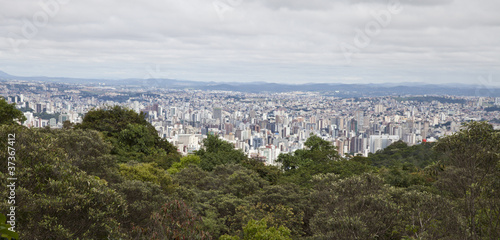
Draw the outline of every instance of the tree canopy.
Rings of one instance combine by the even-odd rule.
[[[17,109],[16,110],[15,104],[8,104],[6,100],[2,97],[0,97],[0,125],[9,124],[16,124],[18,121],[22,123],[27,120],[25,116],[24,116],[23,112]]]
[[[224,165],[234,163],[240,163],[246,160],[247,158],[243,152],[239,150],[234,149],[233,145],[219,138],[218,136],[209,134],[206,139],[203,140],[203,144],[204,148],[194,153],[201,158],[200,167],[203,169],[209,171],[213,170],[216,166],[220,165]]]
[[[92,111],[90,115],[98,115],[107,118],[101,127],[98,119],[89,118],[80,125],[63,129],[30,129],[12,124],[0,124],[0,135],[16,134],[16,142],[0,137],[0,146],[5,149],[9,146],[16,149],[16,175],[19,180],[16,191],[17,219],[16,229],[20,239],[259,239],[500,239],[500,134],[487,123],[477,122],[466,123],[459,132],[441,139],[437,143],[411,146],[398,142],[383,150],[365,157],[360,156],[341,158],[333,145],[317,136],[312,136],[304,143],[307,148],[279,156],[280,167],[268,166],[261,162],[247,157],[230,143],[212,135],[204,140],[204,148],[192,155],[182,157],[175,151],[171,151],[169,143],[162,141],[140,114],[124,109]],[[0,185],[8,185],[7,164],[0,164]],[[6,209],[10,206],[5,199],[0,202],[0,209]],[[8,151],[0,151],[0,159],[8,159]],[[0,188],[0,194],[8,196],[7,188]],[[130,116],[132,121],[112,115]],[[2,236],[14,236],[9,233],[2,230]],[[123,122],[114,125],[112,119]]]
[[[125,162],[131,160],[146,162],[156,161],[162,168],[167,169],[175,162],[179,160],[180,156],[177,151],[176,147],[164,139],[160,138],[155,128],[147,121],[144,113],[136,113],[135,111],[118,106],[92,110],[84,116],[82,123],[75,126],[75,129],[90,130],[96,130],[102,133],[113,146],[112,153],[117,155],[120,161]]]

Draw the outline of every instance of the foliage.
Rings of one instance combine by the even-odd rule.
[[[150,154],[154,152],[155,142],[155,135],[150,133],[147,125],[133,124],[128,124],[125,129],[117,133],[118,143],[124,149],[129,152],[139,152],[147,154]]]
[[[0,214],[0,236],[1,238],[5,238],[8,240],[15,239],[19,239],[19,236],[17,232],[13,231],[11,231],[12,226],[8,224],[6,224],[7,219],[6,216],[1,213]]]
[[[324,140],[317,136],[314,135],[307,139],[307,140],[304,144],[307,148],[303,150],[298,150],[293,153],[295,154],[286,154],[280,155],[277,161],[281,163],[284,170],[290,170],[297,169],[303,167],[311,167],[316,168],[321,165],[329,165],[333,162],[340,159],[335,147],[329,142]]]
[[[144,182],[150,182],[158,185],[162,187],[163,190],[172,191],[173,187],[172,183],[172,179],[166,171],[162,169],[157,167],[156,163],[138,163],[134,164],[133,162],[125,164],[119,164],[119,168],[120,174],[129,180],[138,180]]]
[[[144,113],[138,114],[132,110],[123,108],[119,106],[93,110],[89,111],[84,117],[82,123],[75,126],[76,129],[89,130],[89,129],[96,130],[103,133],[107,140],[112,143],[113,148],[112,153],[118,156],[118,159],[123,162],[134,160],[145,162],[156,162],[165,169],[168,169],[172,163],[178,161],[180,156],[177,151],[176,147],[171,144],[166,140],[159,137],[157,131],[150,123],[146,121]]]
[[[441,156],[440,156],[439,152],[434,151],[433,146],[435,145],[432,143],[426,143],[410,146],[409,146],[401,140],[390,145],[384,149],[379,151],[375,154],[369,154],[368,160],[375,166],[391,166],[397,164],[410,164],[416,167],[423,168],[431,163],[439,160]]]
[[[456,209],[452,201],[436,194],[425,191],[413,190],[405,191],[399,190],[392,194],[394,200],[401,208],[401,223],[399,231],[406,237],[410,237],[416,239],[459,239],[465,235],[464,228],[462,224],[463,220],[459,214],[457,214]]]
[[[281,172],[279,168],[275,166],[267,165],[266,166],[263,162],[253,159],[247,159],[243,161],[242,160],[241,165],[258,173],[260,177],[264,179],[272,184],[277,184],[280,178],[281,174]]]
[[[24,113],[27,112],[34,112],[35,110],[31,108],[27,107],[29,108],[23,107],[22,107],[18,109],[20,110],[20,111]]]
[[[428,102],[437,101],[441,103],[446,103],[465,104],[466,102],[466,100],[462,99],[456,99],[444,97],[432,96],[426,96],[424,97],[396,97],[395,100],[398,101],[407,101],[424,102]]]
[[[155,129],[141,115],[130,110],[116,107],[90,112],[83,124],[59,130],[43,129],[29,129],[13,124],[0,125],[0,135],[16,133],[16,141],[8,142],[6,137],[0,139],[0,147],[6,149],[8,145],[16,149],[16,175],[19,179],[16,200],[19,237],[26,239],[477,239],[500,239],[500,133],[487,124],[475,122],[465,124],[461,131],[451,136],[440,139],[437,144],[423,144],[411,146],[398,142],[368,157],[341,158],[331,143],[313,135],[305,143],[306,149],[279,156],[280,168],[248,158],[231,144],[213,135],[204,140],[204,149],[181,159],[174,146],[157,136]],[[7,164],[0,164],[0,185],[7,185]],[[7,159],[8,151],[0,151],[0,159]],[[9,205],[4,199],[0,204],[0,209],[6,209]],[[0,194],[7,196],[7,188],[0,188]]]
[[[189,156],[182,157],[179,162],[173,164],[172,167],[167,170],[170,174],[174,174],[187,167],[192,164],[195,165],[199,165],[201,162],[201,160],[199,156],[195,155],[187,155]]]
[[[488,112],[500,111],[500,107],[496,106],[493,106],[491,107],[486,108],[484,109],[487,113]]]
[[[47,120],[50,120],[51,118],[58,119],[60,115],[60,113],[56,113],[50,114],[46,112],[42,112],[40,113],[34,113],[33,116],[36,117]]]
[[[174,175],[173,176],[174,183],[178,185],[193,189],[207,190],[212,189],[218,189],[218,184],[209,172],[204,171],[196,165],[191,165]]]
[[[0,97],[0,125],[9,124],[7,125],[17,124],[18,121],[22,123],[22,122],[26,121],[26,117],[24,115],[20,110],[16,109],[15,104],[8,104],[6,100],[4,98]]]
[[[107,182],[89,174],[81,170],[72,164],[74,162],[64,148],[58,145],[56,139],[42,130],[5,127],[0,128],[1,135],[5,136],[9,133],[16,133],[16,175],[18,179],[16,193],[16,200],[19,232],[22,239],[34,239],[42,237],[49,239],[87,239],[118,238],[122,237],[118,220],[127,214],[124,199],[115,191],[109,188]],[[0,182],[6,186],[7,177],[3,168],[0,174]],[[0,151],[1,159],[7,159],[6,151]],[[8,206],[6,202],[0,202],[0,208],[4,209]],[[5,139],[0,139],[1,146],[6,147]],[[6,196],[6,189],[2,188],[2,195]]]
[[[266,219],[268,224],[273,227],[280,228],[278,227],[283,226],[291,230],[290,232],[297,236],[303,235],[303,230],[302,232],[304,213],[301,211],[295,213],[293,208],[285,206],[280,204],[274,205],[270,205],[258,202],[256,205],[245,205],[241,206],[236,209],[236,214],[230,218],[232,223],[231,226],[234,232],[239,232],[242,228],[241,224],[248,222],[249,220],[253,220]]]
[[[148,128],[152,133],[154,129],[151,129],[151,127],[145,119],[145,114],[143,113],[138,114],[132,110],[123,108],[119,106],[115,106],[102,109],[98,109],[89,111],[84,117],[82,123],[77,127],[83,129],[93,129],[104,133],[108,136],[113,136],[119,133],[127,128],[131,124],[136,124],[140,125],[149,126]]]
[[[311,227],[316,238],[325,239],[358,239],[391,238],[395,237],[393,232],[396,228],[398,223],[399,207],[393,202],[389,193],[390,189],[383,185],[383,180],[379,177],[371,174],[367,174],[339,180],[335,175],[328,174],[326,175],[318,175],[314,177],[316,184],[316,189],[311,198],[312,204],[319,209],[311,220]]]
[[[175,184],[180,186],[175,193],[181,198],[192,204],[194,209],[198,211],[204,220],[205,227],[213,232],[215,237],[225,233],[241,230],[241,225],[238,227],[231,227],[234,221],[233,217],[237,212],[238,207],[249,205],[247,198],[254,195],[260,189],[268,184],[264,179],[260,178],[257,173],[242,166],[232,164],[218,166],[210,172],[204,171],[195,165],[191,165],[187,168],[183,169],[173,176]]]
[[[425,172],[420,170],[416,167],[411,164],[408,163],[404,164],[396,164],[387,169],[388,168],[382,168],[379,172],[382,177],[384,177],[385,182],[393,186],[398,187],[403,187],[407,188],[413,185],[426,185],[430,184],[428,179],[429,179]]]
[[[227,183],[224,189],[224,192],[233,194],[237,197],[242,198],[253,194],[264,186],[268,184],[268,183],[259,177],[256,173],[246,169],[240,169],[235,171],[230,175],[226,179]]]
[[[305,143],[307,149],[297,150],[293,153],[283,154],[279,155],[277,162],[282,163],[282,168],[285,172],[285,177],[280,180],[283,182],[293,182],[307,188],[311,188],[311,181],[314,175],[325,173],[333,173],[337,174],[342,178],[344,178],[368,172],[372,172],[374,168],[368,164],[365,164],[369,161],[360,160],[360,157],[355,157],[351,159],[346,159],[340,158],[336,149],[331,143],[316,136],[311,136]]]
[[[81,170],[104,179],[110,182],[118,181],[117,176],[116,159],[110,153],[112,146],[104,140],[102,134],[93,130],[51,130],[44,133],[54,139],[56,145],[63,148],[72,164]]]
[[[272,227],[268,228],[266,218],[258,221],[251,219],[248,223],[243,229],[243,234],[242,238],[235,236],[224,235],[219,238],[221,240],[269,240],[291,240],[290,235],[290,230],[285,227],[281,226],[278,228]]]
[[[298,185],[291,183],[285,183],[279,184],[265,186],[253,195],[246,198],[251,202],[250,206],[254,206],[258,209],[265,209],[265,212],[260,211],[263,215],[257,215],[261,218],[255,217],[253,219],[257,220],[264,217],[264,212],[271,214],[271,207],[278,207],[281,209],[286,209],[288,215],[283,215],[273,219],[283,219],[278,223],[289,228],[294,236],[299,236],[306,235],[306,232],[309,232],[308,227],[309,216],[313,210],[308,201],[309,190],[301,189]],[[288,220],[283,216],[288,216],[293,217]]]
[[[113,185],[112,188],[116,190],[119,194],[123,196],[127,203],[128,207],[127,209],[129,214],[120,219],[123,228],[130,229],[133,227],[145,228],[151,224],[150,218],[153,213],[154,212],[161,208],[161,206],[170,200],[166,192],[157,184],[149,182],[145,182],[138,180],[127,180]]]
[[[446,154],[448,158],[447,165],[436,184],[439,188],[448,193],[453,197],[458,199],[461,207],[463,216],[467,219],[467,225],[470,238],[475,239],[482,237],[496,238],[500,237],[499,225],[500,213],[500,202],[496,197],[499,190],[498,179],[500,176],[500,170],[499,166],[500,158],[500,132],[493,130],[492,126],[485,122],[470,122],[464,124],[462,130],[452,135],[440,140],[436,146],[436,150],[440,151]]]
[[[63,124],[62,128],[65,129],[69,129],[73,128],[74,124],[72,123],[68,120],[67,120],[63,122]]]
[[[203,140],[203,144],[204,148],[196,152],[196,155],[200,157],[201,159],[200,167],[204,170],[208,171],[212,171],[216,166],[220,165],[224,165],[234,163],[240,163],[243,161],[247,160],[247,158],[243,152],[239,150],[234,149],[233,145],[221,139],[217,136],[209,134],[207,138]]]
[[[153,223],[145,229],[137,228],[135,232],[137,239],[146,239],[151,240],[170,239],[174,240],[181,239],[211,239],[211,235],[201,229],[201,219],[182,201],[175,200],[165,204],[160,211],[153,214],[151,218]]]

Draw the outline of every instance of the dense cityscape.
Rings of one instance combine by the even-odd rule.
[[[123,240],[421,240],[500,240],[500,0],[342,0],[209,0],[143,0],[74,1],[62,0],[0,0],[0,186],[0,240],[38,239]]]
[[[497,129],[500,127],[500,98],[486,97],[438,96],[396,96],[361,98],[346,98],[336,97],[334,92],[321,93],[315,92],[255,93],[218,91],[151,89],[140,86],[109,87],[103,84],[88,85],[18,81],[10,80],[0,84],[0,93],[25,114],[27,120],[21,124],[31,128],[62,128],[65,121],[75,124],[81,123],[84,115],[91,109],[111,107],[117,105],[131,109],[138,113],[143,112],[160,136],[175,145],[181,154],[186,155],[202,149],[202,140],[209,134],[215,134],[244,152],[248,157],[260,160],[270,165],[276,165],[276,160],[280,153],[290,153],[304,148],[304,143],[312,134],[334,144],[341,156],[368,155],[384,148],[395,142],[402,140],[410,146],[424,142],[431,142],[460,130],[461,122],[487,120]]]

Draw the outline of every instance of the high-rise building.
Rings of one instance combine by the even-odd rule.
[[[42,104],[36,104],[36,110],[35,108],[36,113],[41,113],[43,109],[42,108]]]
[[[369,144],[370,150],[371,153],[375,153],[377,151],[385,148],[391,144],[399,140],[401,138],[397,135],[371,135]]]
[[[235,131],[235,136],[238,140],[242,140],[242,130],[238,129]]]
[[[214,119],[218,119],[220,122],[222,119],[222,109],[220,108],[215,108],[213,109],[214,115]]]
[[[225,134],[229,134],[233,132],[233,125],[230,123],[226,123],[224,124]]]
[[[170,117],[172,117],[176,116],[177,112],[177,108],[175,107],[171,107],[170,110]]]
[[[33,113],[31,112],[25,112],[24,115],[25,116],[27,120],[23,123],[25,126],[30,127],[32,126],[32,123],[34,119]]]
[[[350,152],[351,154],[356,155],[356,153],[363,153],[364,149],[363,143],[363,139],[364,138],[354,137],[350,139]]]
[[[364,112],[362,111],[356,111],[355,118],[355,119],[357,122],[356,130],[355,132],[357,133],[363,129],[364,123]]]
[[[69,115],[65,114],[61,114],[60,116],[59,114],[59,123],[63,123],[64,121],[68,121],[70,120]]]
[[[349,132],[353,132],[357,133],[358,131],[358,123],[355,119],[351,119],[349,127]]]
[[[260,147],[264,145],[264,142],[262,138],[253,138],[252,144],[254,149],[258,149]]]
[[[423,128],[422,137],[423,139],[427,138],[428,134],[429,128],[430,123],[427,121],[425,121],[424,124]]]
[[[57,126],[57,123],[55,118],[51,118],[49,121],[49,123],[50,127],[54,127]]]
[[[379,104],[375,106],[375,113],[381,113],[385,112],[386,108],[385,109],[384,105]]]

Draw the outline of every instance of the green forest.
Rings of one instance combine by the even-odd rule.
[[[210,135],[203,142],[204,148],[192,155],[180,156],[173,145],[158,136],[153,126],[145,120],[145,116],[120,107],[93,110],[86,114],[81,124],[67,125],[62,129],[31,129],[20,126],[15,120],[23,117],[10,105],[0,102],[0,151],[1,213],[5,216],[9,208],[7,162],[9,146],[15,148],[17,185],[16,194],[16,231],[20,239],[213,239],[230,240],[337,239],[500,239],[500,133],[484,122],[466,122],[461,131],[432,143],[409,146],[401,141],[367,157],[355,156],[342,159],[333,145],[317,136],[311,136],[305,143],[306,149],[278,156],[281,167],[267,166],[256,160],[247,158],[245,154],[216,136]],[[16,235],[2,230],[2,236],[7,239]],[[8,140],[8,134],[15,134],[15,143]],[[5,219],[1,219],[0,229],[5,229]]]

